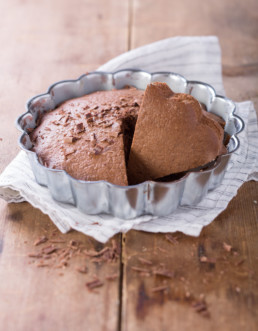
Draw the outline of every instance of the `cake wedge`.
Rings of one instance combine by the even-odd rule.
[[[130,184],[137,184],[147,180],[153,180],[173,174],[187,171],[207,164],[215,159],[218,155],[223,154],[226,150],[223,144],[224,132],[222,126],[203,109],[198,101],[192,95],[181,93],[175,94],[166,84],[157,82],[148,85],[145,91],[143,99],[138,115],[132,144],[129,157],[128,168],[128,180]]]

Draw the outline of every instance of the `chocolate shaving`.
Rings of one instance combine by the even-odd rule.
[[[88,272],[88,268],[86,266],[84,267],[79,268],[75,269],[80,273],[85,274]]]
[[[54,240],[49,240],[50,243],[65,243],[65,241],[63,240],[56,239]]]
[[[72,150],[65,151],[65,157],[66,157],[74,153],[75,153],[76,150],[72,149]]]
[[[227,252],[231,252],[232,248],[232,246],[224,242],[223,243],[223,247]]]
[[[90,138],[91,143],[92,142],[96,142],[96,134],[95,133],[91,133]]]
[[[64,139],[64,143],[72,144],[73,143],[77,141],[79,139],[75,137],[65,137]]]
[[[158,270],[153,270],[153,274],[159,276],[167,277],[168,278],[172,278],[174,277],[174,273],[167,270],[156,269]]]
[[[97,145],[93,150],[95,155],[99,155],[103,152],[103,148],[101,146]]]
[[[207,305],[205,301],[197,301],[199,302],[194,302],[192,305],[192,306],[196,312],[201,313],[205,311],[207,311]]]
[[[66,117],[65,115],[64,123],[67,123],[69,121],[70,117],[68,114]]]
[[[42,251],[43,254],[51,254],[57,251],[57,247],[53,246],[55,245],[50,245],[50,246],[43,248]]]
[[[234,264],[236,265],[234,266],[239,266],[243,264],[244,263],[246,259],[242,259],[240,260]]]
[[[77,134],[78,133],[80,133],[85,131],[85,127],[84,127],[83,123],[80,123],[76,125]]]
[[[168,286],[164,285],[162,286],[155,287],[150,290],[153,292],[160,292],[168,290]]]
[[[42,254],[38,253],[30,253],[29,252],[28,257],[33,258],[42,258]]]
[[[177,237],[173,237],[171,234],[167,234],[165,235],[166,241],[167,239],[170,243],[174,244],[178,244]]]
[[[48,263],[39,263],[35,265],[37,266],[35,267],[47,267],[51,265]]]
[[[150,273],[151,272],[147,269],[139,267],[132,266],[131,269],[138,272],[146,273]]]
[[[38,239],[34,242],[34,246],[37,246],[46,242],[47,240],[48,242],[48,238],[45,236],[42,237]]]
[[[143,264],[148,265],[152,265],[153,264],[152,261],[145,259],[141,257],[138,257],[138,260]]]
[[[163,253],[168,253],[168,251],[160,247],[157,247],[158,250]]]
[[[204,263],[208,263],[215,264],[216,263],[216,259],[214,258],[209,258],[205,256],[201,256],[200,258],[200,262]]]
[[[119,110],[121,108],[118,106],[112,106],[112,109],[115,110]]]
[[[98,252],[94,251],[84,251],[84,253],[86,256],[97,257],[101,256],[102,255],[106,252],[110,250],[110,248],[108,247],[103,248],[101,251]]]
[[[107,281],[108,280],[112,281],[118,278],[119,274],[117,273],[115,273],[111,275],[108,275],[105,277]]]
[[[91,290],[95,288],[100,287],[104,285],[105,284],[98,279],[95,279],[95,280],[88,282],[85,284],[88,289]]]

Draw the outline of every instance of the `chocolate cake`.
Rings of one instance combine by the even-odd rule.
[[[150,179],[155,179],[203,165],[211,161],[224,151],[223,146],[223,121],[216,116],[208,113],[202,109],[198,101],[188,94],[174,94],[165,83],[149,84],[145,92],[130,87],[121,90],[101,91],[70,100],[65,102],[55,109],[44,114],[38,127],[30,133],[33,149],[37,154],[41,163],[50,168],[64,170],[74,178],[89,181],[105,180],[113,184],[124,185],[132,184],[138,183]]]
[[[34,146],[33,149],[37,154],[42,164],[53,169],[63,169],[74,178],[89,181],[105,180],[118,185],[128,185],[125,159],[128,159],[129,149],[136,120],[139,107],[142,101],[143,91],[132,88],[121,89],[123,90],[101,91],[97,92],[64,102],[57,108],[45,114],[41,120],[39,126],[29,135]]]
[[[150,179],[154,180],[172,174],[183,172],[200,166],[204,166],[226,151],[223,144],[224,132],[223,127],[224,121],[202,109],[201,105],[195,98],[190,95],[182,93],[176,94],[164,83],[148,84],[139,112],[130,153],[128,168],[128,176],[130,184],[136,184]]]

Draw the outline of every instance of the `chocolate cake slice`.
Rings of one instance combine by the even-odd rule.
[[[186,94],[174,94],[168,86],[164,83],[154,83],[147,86],[141,106],[139,111],[129,158],[128,167],[128,178],[130,184],[136,184],[151,179],[153,180],[176,173],[180,173],[206,164],[214,160],[219,155],[226,151],[223,142],[224,132],[221,124],[212,116],[204,110],[196,99],[190,95]]]

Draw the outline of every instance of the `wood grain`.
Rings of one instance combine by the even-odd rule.
[[[85,72],[93,70],[113,57],[127,50],[128,32],[128,6],[127,2],[82,0],[69,1],[49,0],[39,2],[30,0],[0,1],[1,22],[0,41],[2,48],[0,54],[0,90],[0,107],[0,173],[18,152],[17,139],[19,133],[14,126],[15,118],[24,111],[24,106],[27,99],[46,90],[49,85],[58,80],[76,78]],[[92,262],[89,258],[75,255],[64,269],[57,269],[53,266],[47,267],[36,267],[38,259],[29,258],[28,254],[50,244],[48,243],[35,247],[33,244],[36,239],[44,235],[51,239],[56,229],[48,217],[26,203],[7,205],[4,201],[0,202],[0,330],[36,330],[116,330],[119,322],[119,281],[120,263],[119,259],[109,263]],[[74,231],[65,235],[55,234],[66,243],[55,244],[60,250],[67,246],[71,240],[79,241],[86,250],[94,249],[100,251],[103,246],[90,238]],[[90,293],[85,285],[96,276],[105,284]],[[80,273],[75,269],[86,265],[88,269],[87,275]],[[119,275],[113,280],[106,280],[106,276],[115,274]],[[116,236],[115,240],[120,246],[120,236]],[[106,247],[112,246],[110,241]]]
[[[86,329],[90,326],[97,330],[115,330],[118,322],[119,278],[120,259],[111,262],[94,262],[87,256],[69,248],[72,241],[79,244],[85,250],[100,251],[104,246],[91,238],[74,231],[64,235],[60,233],[49,219],[38,210],[33,208],[27,203],[11,204],[3,208],[4,202],[0,202],[1,209],[4,213],[0,229],[0,292],[1,296],[0,307],[1,311],[0,318],[1,330],[75,330]],[[60,259],[56,253],[49,254],[50,259],[43,259],[44,267],[42,266],[41,259],[29,257],[30,254],[36,254],[49,245],[53,245],[60,250],[67,249],[74,254],[63,267]],[[89,292],[85,284],[91,282],[96,276],[104,285]],[[37,246],[33,243],[43,236],[49,238],[46,243]],[[119,276],[112,280],[107,280],[106,276],[115,275]],[[83,269],[87,267],[87,273],[78,272],[77,268]],[[119,244],[120,239],[118,235],[114,240]],[[104,247],[111,247],[111,241]]]
[[[255,330],[258,322],[257,310],[258,294],[258,267],[257,260],[258,245],[257,241],[258,229],[258,205],[256,200],[258,195],[258,187],[256,183],[252,182],[243,185],[239,191],[238,196],[231,201],[227,209],[211,224],[204,229],[199,238],[192,238],[179,233],[173,234],[172,241],[163,234],[151,234],[132,231],[124,236],[123,251],[124,272],[123,301],[123,330],[231,330],[242,329]],[[194,307],[196,302],[204,302],[208,309],[198,312]],[[154,274],[157,269],[163,271],[170,276],[165,276]],[[152,292],[161,286],[166,286],[167,290]],[[141,258],[151,261],[151,264],[142,263]],[[148,270],[142,272],[135,270],[135,267]]]
[[[256,313],[258,308],[257,259],[258,183],[250,182],[242,186],[237,196],[228,207],[212,224],[205,228],[199,238],[194,238],[177,233],[169,236],[132,231],[123,237],[123,303],[119,302],[120,296],[120,277],[107,281],[106,276],[120,273],[120,259],[108,263],[94,262],[90,258],[76,253],[63,268],[55,268],[56,264],[41,268],[37,267],[38,259],[29,257],[28,254],[40,251],[42,247],[47,247],[49,242],[34,247],[34,242],[43,235],[52,240],[58,239],[64,242],[54,244],[60,250],[69,246],[71,241],[80,242],[82,249],[102,251],[103,246],[90,238],[74,231],[65,235],[59,233],[48,217],[27,203],[8,205],[0,200],[0,329],[7,330],[117,330],[234,330],[239,329],[254,330],[258,322]],[[177,35],[218,35],[222,46],[224,81],[228,96],[238,101],[251,98],[257,104],[257,1],[215,1],[209,2],[184,0],[179,2],[146,0],[110,1],[76,0],[72,2],[61,0],[36,2],[31,0],[0,1],[1,22],[0,39],[2,47],[0,54],[1,91],[0,98],[0,173],[18,151],[16,140],[19,134],[13,125],[15,118],[23,111],[26,100],[32,96],[46,90],[49,85],[58,80],[77,77],[87,71],[93,70],[111,58],[127,50],[128,46],[132,48],[161,39]],[[85,285],[96,277],[105,283],[90,293]],[[85,266],[89,269],[86,274],[80,273],[76,269]],[[120,236],[115,236],[115,242],[120,245]],[[108,242],[104,247],[111,247],[113,242]]]

